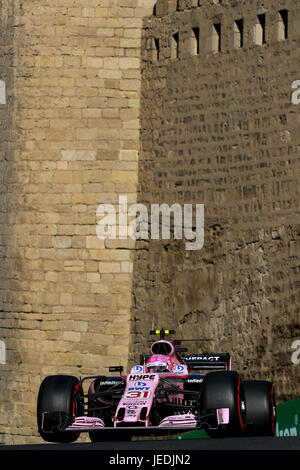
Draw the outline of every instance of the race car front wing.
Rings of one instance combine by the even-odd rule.
[[[163,431],[176,433],[188,429],[216,429],[221,425],[229,424],[229,408],[222,408],[220,409],[212,410],[207,414],[200,417],[191,413],[173,415],[166,417],[156,426],[143,422],[134,422],[122,423],[122,426],[105,426],[104,422],[101,418],[85,416],[75,417],[71,424],[64,413],[53,413],[51,412],[43,414],[42,431],[52,433],[58,431],[68,432],[73,431],[81,432],[104,431],[111,431],[115,432],[127,430],[136,434],[162,434]]]

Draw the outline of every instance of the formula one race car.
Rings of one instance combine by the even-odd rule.
[[[149,334],[160,334],[160,339],[152,344],[150,355],[142,356],[140,364],[133,367],[127,376],[122,376],[122,366],[109,367],[110,372],[119,372],[120,375],[86,377],[82,379],[66,375],[47,376],[41,384],[38,395],[37,412],[38,431],[45,441],[66,443],[75,441],[82,432],[88,432],[92,442],[111,440],[129,440],[134,436],[177,434],[191,429],[205,429],[209,437],[246,436],[275,436],[276,409],[274,387],[271,382],[258,380],[242,381],[240,375],[231,369],[231,358],[229,354],[186,354],[187,350],[181,347],[182,340],[168,341],[166,335],[175,333],[170,330],[152,330]],[[84,386],[87,382],[87,390],[84,394]]]

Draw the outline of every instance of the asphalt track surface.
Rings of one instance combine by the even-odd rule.
[[[120,441],[116,442],[112,441],[97,443],[86,443],[54,444],[44,443],[38,444],[16,445],[0,445],[0,451],[42,451],[46,452],[61,451],[81,451],[124,452],[149,451],[154,452],[161,451],[163,452],[170,451],[174,452],[179,451],[235,451],[243,450],[252,451],[300,451],[300,437],[244,437],[241,438],[203,439],[183,439],[133,441],[129,442]]]

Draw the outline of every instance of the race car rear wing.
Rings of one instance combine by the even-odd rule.
[[[182,355],[181,357],[188,367],[188,370],[231,370],[231,357],[229,353],[222,353],[220,354],[196,354]],[[149,355],[140,355],[140,364],[143,365],[151,356]]]
[[[192,354],[181,357],[187,365],[189,370],[193,369],[196,370],[231,370],[231,357],[229,353],[223,353],[219,354]]]

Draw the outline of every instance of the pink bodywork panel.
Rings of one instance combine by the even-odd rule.
[[[197,422],[196,417],[192,414],[188,413],[188,414],[177,415],[169,416],[165,418],[160,422],[159,427],[169,427],[173,428],[184,427],[190,428],[188,427],[195,428],[197,424]]]
[[[76,417],[74,423],[73,421],[72,425],[67,428],[66,427],[66,431],[84,431],[88,429],[91,430],[104,429],[105,425],[102,419],[94,417],[90,417],[83,416],[79,417]]]
[[[217,418],[219,426],[221,424],[229,424],[230,419],[229,412],[229,408],[221,408],[216,410],[217,414]]]
[[[157,427],[176,428],[196,428],[197,424],[196,417],[192,414],[188,413],[188,414],[177,415],[169,416],[163,419]],[[65,430],[68,431],[86,431],[99,430],[105,428],[105,424],[100,418],[90,417],[76,417],[74,423]],[[217,409],[217,418],[218,424],[229,424],[229,408],[223,408],[221,409]],[[135,418],[125,422],[130,423],[135,422]]]
[[[136,373],[136,368],[133,368],[131,372],[127,377],[126,388],[117,408],[115,418],[114,426],[117,427],[119,422],[126,423],[132,423],[141,421],[141,413],[144,407],[147,409],[143,411],[143,421],[146,427],[149,425],[149,414],[151,409],[157,386],[160,380],[160,374],[152,374]],[[124,408],[124,412],[123,419],[119,420],[118,417],[121,413],[121,408]]]
[[[116,410],[114,426],[117,427],[119,423],[127,423],[144,422],[146,427],[150,426],[149,417],[156,389],[161,379],[178,378],[186,378],[189,374],[187,366],[179,360],[174,350],[172,343],[169,343],[172,352],[167,356],[170,368],[169,372],[153,373],[147,370],[146,364],[134,366],[126,378],[126,388],[122,398]],[[166,356],[157,354],[153,357],[157,362],[160,356],[165,358]],[[144,407],[143,416],[141,421],[141,413]],[[122,420],[117,418],[123,413]],[[124,408],[124,412],[120,412],[121,408]]]

